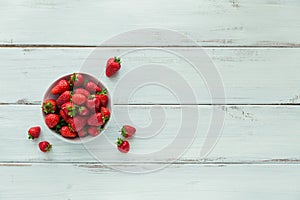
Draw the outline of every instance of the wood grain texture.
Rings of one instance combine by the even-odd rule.
[[[194,39],[199,45],[212,46],[300,46],[299,36],[300,32],[300,19],[298,15],[300,3],[296,0],[281,1],[257,0],[252,1],[242,0],[219,1],[169,0],[162,1],[154,0],[141,3],[137,0],[121,1],[104,0],[100,2],[96,0],[82,1],[36,0],[19,0],[15,1],[1,1],[0,6],[0,44],[9,45],[25,44],[68,45],[97,45],[117,34],[131,30],[142,28],[161,28],[175,30]],[[171,43],[165,43],[163,38],[156,31],[152,31],[150,41],[145,43],[143,39],[134,42],[124,39],[111,42],[105,45],[120,46],[153,46],[170,45],[180,46],[192,45],[186,40],[182,40]],[[135,38],[143,38],[144,34],[137,34]],[[112,8],[117,8],[117,12],[112,13]]]
[[[242,49],[236,48],[224,48],[222,49],[206,48],[207,57],[202,53],[200,59],[204,60],[201,67],[211,67],[211,61],[214,63],[223,81],[225,92],[225,97],[216,100],[216,103],[223,102],[230,104],[296,104],[300,102],[299,77],[300,70],[299,49],[261,48],[257,49],[253,48]],[[40,103],[44,92],[49,85],[60,76],[80,70],[85,61],[93,50],[92,48],[0,48],[0,55],[1,62],[0,87],[1,92],[0,103],[16,103],[20,104],[29,103]],[[133,70],[143,68],[141,64],[159,64],[178,73],[194,90],[197,100],[188,102],[179,102],[173,94],[165,88],[156,85],[140,88],[132,97],[129,102],[123,98],[128,92],[136,88],[139,81],[143,79],[143,76],[136,76],[126,83],[126,89],[114,93],[114,103],[119,104],[211,104],[211,97],[206,85],[205,80],[198,74],[194,70],[187,62],[171,54],[156,50],[139,50],[132,54],[129,54],[123,57],[123,66],[119,74],[114,79],[109,79],[104,76],[100,78],[105,84],[111,92],[115,89],[121,79]],[[187,48],[179,49],[193,56],[197,57],[202,50],[195,48],[191,49]],[[100,65],[94,68],[97,72],[97,77],[100,77],[100,66],[104,66],[106,57],[103,59],[90,58]],[[167,76],[163,78],[171,82],[176,83],[175,77]],[[119,48],[101,49],[108,52],[112,51],[117,53]],[[127,50],[134,50],[134,48],[124,49]],[[170,50],[177,51],[179,48]],[[160,81],[158,76],[156,81]]]
[[[215,200],[223,199],[228,200],[243,199],[247,200],[254,199],[262,200],[269,199],[279,200],[283,199],[298,200],[300,196],[299,186],[300,170],[300,165],[225,165],[221,166],[209,165],[174,165],[168,168],[152,173],[138,175],[122,173],[102,166],[64,165],[51,164],[51,165],[35,164],[31,166],[0,166],[0,198],[9,200],[30,199],[70,199],[74,200],[79,199],[110,199],[114,198],[129,199],[185,199],[201,198]],[[38,191],[33,191],[33,188],[38,188]]]
[[[32,105],[6,105],[0,107],[0,138],[1,142],[0,151],[0,162],[73,162],[96,162],[101,161],[109,163],[119,162],[123,163],[132,162],[173,162],[178,158],[177,162],[191,163],[299,163],[300,158],[299,153],[300,147],[299,126],[300,106],[294,106],[201,106],[193,107],[193,109],[199,108],[199,125],[193,143],[181,157],[174,155],[163,159],[154,157],[150,158],[146,155],[160,150],[165,146],[170,144],[175,138],[183,141],[190,139],[186,136],[181,136],[177,133],[181,125],[181,113],[184,107],[178,106],[129,106],[115,106],[113,112],[113,116],[122,116],[129,111],[130,119],[113,118],[108,128],[97,143],[87,147],[91,149],[98,149],[101,154],[98,160],[94,158],[86,148],[86,146],[66,143],[53,136],[45,126],[41,116],[40,106]],[[204,159],[200,155],[200,151],[203,146],[204,139],[211,136],[205,136],[209,127],[213,109],[218,109],[226,114],[222,135],[212,152]],[[131,141],[131,155],[127,156],[123,156],[118,152],[113,143],[119,135],[118,131],[122,125],[130,122],[131,119],[138,130],[137,137]],[[41,125],[43,131],[38,141],[31,141],[27,139],[26,130],[32,125]],[[47,140],[54,144],[53,151],[47,154],[40,152],[37,145],[40,140]],[[153,121],[161,121],[166,119],[160,131],[152,127]],[[146,156],[138,159],[132,155],[142,154]],[[186,128],[186,134],[193,129]],[[162,108],[162,114],[158,111]],[[178,148],[177,145],[170,148]]]

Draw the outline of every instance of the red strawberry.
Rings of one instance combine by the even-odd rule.
[[[105,120],[105,121],[109,119],[110,115],[110,113],[109,109],[108,109],[105,107],[101,107],[101,113],[102,115]]]
[[[78,87],[82,85],[83,85],[84,81],[84,76],[81,74],[77,73],[73,73],[70,77],[70,82],[74,87]]]
[[[39,143],[39,147],[42,152],[46,152],[51,151],[49,150],[53,147],[52,146],[49,142],[45,141],[43,141]]]
[[[90,96],[90,92],[83,88],[77,88],[76,90],[75,88],[74,94],[82,94],[86,96],[87,97],[88,97]]]
[[[52,88],[51,93],[54,95],[61,94],[66,91],[70,90],[70,86],[68,82],[69,81],[67,81],[63,79],[64,80],[61,80]]]
[[[124,125],[121,130],[121,132],[122,136],[126,138],[130,138],[133,137],[134,133],[135,135],[136,129],[133,127],[128,125]]]
[[[83,130],[78,131],[78,136],[81,137],[85,137],[89,134],[88,133],[86,129],[81,129]]]
[[[78,112],[80,116],[88,116],[90,112],[88,108],[84,106],[80,106],[82,107],[79,107]]]
[[[74,104],[71,102],[66,102],[68,103],[64,103],[61,107],[61,110],[64,112],[67,117],[67,118],[74,117],[76,113],[76,109]]]
[[[120,58],[115,57],[113,58],[109,58],[106,65],[106,76],[109,77],[110,77],[118,71],[121,67],[121,63]]]
[[[123,153],[128,153],[130,149],[130,145],[128,141],[127,140],[123,140],[120,138],[119,137],[116,143],[119,151]]]
[[[96,94],[95,97],[98,98],[102,107],[106,107],[108,102],[108,98],[106,94]]]
[[[46,114],[45,121],[46,125],[50,128],[53,128],[59,123],[60,119],[58,115],[56,114],[48,114],[47,116]]]
[[[59,113],[62,118],[66,121],[68,120],[68,116],[69,115],[65,114],[64,110],[60,110],[60,112]]]
[[[45,103],[44,101],[42,107],[44,113],[48,114],[51,113],[55,113],[56,109],[57,109],[57,105],[55,100],[51,99],[47,99],[46,101],[45,99]]]
[[[96,83],[89,81],[91,82],[87,82],[85,86],[86,90],[87,90],[92,93],[101,92],[101,88],[95,84]]]
[[[35,126],[37,127],[31,127],[28,131],[28,139],[34,139],[39,137],[41,129],[39,126]]]
[[[88,134],[90,134],[91,136],[95,136],[99,134],[100,132],[98,127],[96,126],[89,126],[88,128],[88,132],[87,130]]]
[[[66,91],[60,95],[57,99],[56,102],[59,108],[60,107],[65,103],[68,102],[70,102],[71,97],[71,93],[70,91]]]
[[[85,95],[81,94],[74,94],[72,97],[72,102],[77,105],[81,105],[85,103],[87,99]]]
[[[60,132],[63,137],[70,138],[75,138],[77,135],[75,132],[71,131],[71,129],[67,126],[63,126],[60,130]]]
[[[92,115],[91,115],[87,122],[89,124],[87,125],[94,126],[100,126],[104,124],[103,120],[102,115],[101,113],[96,113]]]
[[[101,104],[99,99],[92,96],[90,98],[92,99],[88,99],[86,102],[86,107],[90,109],[90,111],[95,112],[99,111],[100,109]]]
[[[83,129],[86,124],[87,120],[84,118],[80,116],[76,116],[73,118],[69,118],[67,122],[68,122],[71,128],[72,128],[74,132],[77,132]]]

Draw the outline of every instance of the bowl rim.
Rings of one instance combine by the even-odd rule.
[[[43,97],[42,98],[41,108],[42,108],[42,107],[43,103],[46,99],[50,99],[48,98],[49,94],[51,97],[51,90],[55,84],[59,82],[60,80],[65,79],[74,73],[78,73],[87,76],[93,80],[97,80],[97,84],[99,83],[101,87],[101,89],[105,88],[107,92],[109,109],[112,116],[112,98],[106,86],[97,78],[93,75],[85,72],[74,72],[72,73],[66,74],[61,76],[49,85],[44,93]],[[110,118],[105,124],[104,127],[98,135],[94,136],[87,135],[86,137],[77,137],[73,139],[71,138],[66,138],[62,136],[53,130],[49,128],[46,124],[45,125],[47,129],[48,130],[57,138],[58,138],[63,141],[72,144],[81,144],[93,141],[95,139],[106,132],[108,126],[109,126],[111,119],[111,115]],[[45,118],[46,114],[43,112],[43,108],[41,110],[42,117],[44,122],[45,123]]]

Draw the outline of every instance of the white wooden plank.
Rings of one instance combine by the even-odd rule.
[[[199,45],[226,46],[244,45],[273,46],[299,46],[300,42],[299,36],[300,32],[299,1],[295,0],[282,1],[256,0],[251,1],[243,0],[221,1],[189,0],[185,1],[175,0],[167,0],[163,1],[155,0],[141,3],[137,0],[122,1],[101,0],[79,1],[37,0],[21,0],[11,1],[7,0],[0,3],[0,25],[1,29],[0,38],[0,44],[45,44],[84,45],[97,45],[117,34],[131,30],[150,27],[171,29],[193,38]],[[120,40],[110,42],[106,45],[152,45],[156,46],[167,45],[192,45],[184,39],[170,43],[164,41],[165,37],[161,37],[157,31],[150,31],[150,37],[148,41],[143,33],[136,34],[137,41],[129,41],[124,37]]]
[[[108,89],[112,92],[122,79],[128,75],[132,70],[139,69],[143,69],[141,64],[158,64],[163,65],[175,71],[189,83],[194,90],[197,99],[193,101],[178,102],[172,93],[165,88],[155,85],[142,88],[136,92],[128,102],[124,97],[128,96],[129,92],[138,87],[139,81],[143,80],[144,76],[136,76],[124,84],[125,89],[114,93],[114,103],[121,104],[162,104],[191,103],[202,104],[219,103],[240,104],[255,104],[300,103],[300,97],[299,84],[300,62],[298,58],[300,53],[298,48],[290,49],[281,49],[275,48],[271,49],[259,48],[260,49],[249,48],[245,49],[233,48],[216,49],[212,48],[204,49],[207,53],[208,57],[206,57],[201,49],[178,48],[188,54],[201,60],[201,67],[212,67],[209,58],[214,63],[223,81],[225,92],[225,97],[220,97],[214,102],[211,101],[211,97],[204,80],[187,62],[171,54],[156,50],[139,50],[134,53],[123,56],[123,66],[117,77],[109,79],[104,76],[100,79],[107,85]],[[36,103],[41,101],[44,92],[51,83],[59,77],[65,74],[80,70],[85,61],[93,50],[93,48],[24,48],[0,48],[0,55],[1,62],[0,87],[1,92],[0,103]],[[100,65],[104,66],[106,57],[99,56],[99,57],[88,59],[98,64],[93,73],[100,77],[101,71]],[[117,48],[100,49],[109,56],[118,54],[124,50],[133,50],[135,49]],[[164,79],[173,83],[178,83],[176,77],[166,76]],[[176,52],[179,49],[170,49]],[[176,88],[181,88],[179,84]]]
[[[223,167],[207,165],[174,165],[168,168],[152,173],[137,175],[124,173],[108,169],[102,166],[59,165],[35,165],[29,166],[13,166],[8,165],[4,166],[0,166],[0,173],[1,177],[0,184],[0,195],[1,199],[13,200],[24,199],[88,199],[146,199],[192,199],[199,198],[215,200],[223,199],[234,200],[243,199],[247,200],[254,199],[262,200],[269,199],[280,200],[285,199],[294,200],[298,200],[300,196],[299,186],[300,170],[300,165],[227,165]]]
[[[174,162],[177,158],[179,162],[192,162],[237,163],[244,162],[255,163],[259,162],[266,163],[286,162],[296,163],[300,161],[299,153],[300,147],[299,126],[300,106],[220,106],[215,108],[226,114],[223,131],[218,142],[213,150],[204,160],[200,155],[209,125],[214,107],[208,106],[199,106],[199,126],[192,144],[182,156],[175,155],[149,156],[152,152],[160,152],[167,145],[171,151],[182,147],[170,145],[175,139],[183,143],[190,140],[188,133],[192,131],[192,126],[185,129],[185,135],[177,134],[181,124],[181,113],[184,107],[176,106],[163,106],[164,113],[160,112],[160,106],[129,106],[129,112],[130,119],[123,118],[128,110],[127,106],[115,106],[113,112],[113,118],[106,131],[95,144],[86,146],[70,144],[59,140],[50,133],[43,123],[39,106],[14,106],[10,106],[0,106],[0,152],[0,162],[96,162],[100,161],[104,163],[119,162]],[[138,128],[137,138],[130,140],[132,153],[125,156],[119,153],[113,144],[119,135],[118,131],[121,126],[127,123],[133,124]],[[53,151],[47,154],[40,152],[37,147],[38,141],[29,141],[26,136],[27,129],[34,125],[41,125],[43,129],[40,140],[49,140],[54,146]],[[156,123],[164,120],[164,115],[166,119],[161,131],[153,132]],[[137,154],[146,155],[141,158]],[[155,133],[155,137],[149,137]],[[96,156],[97,160],[91,155]]]

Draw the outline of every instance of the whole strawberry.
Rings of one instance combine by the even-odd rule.
[[[81,74],[77,73],[73,73],[70,77],[70,84],[71,84],[75,87],[81,87],[79,86],[83,85],[84,81],[84,76]]]
[[[60,119],[58,115],[56,114],[48,114],[47,116],[46,114],[45,121],[46,125],[50,128],[53,128],[59,123]]]
[[[74,132],[77,132],[83,129],[87,122],[87,119],[80,116],[76,116],[73,118],[69,118],[68,121],[67,121],[70,126]]]
[[[87,90],[91,93],[101,92],[101,88],[96,84],[95,83],[90,81],[91,82],[87,82],[85,86],[86,90]]]
[[[71,102],[67,102],[65,103],[61,106],[61,110],[63,111],[65,115],[63,115],[61,114],[64,119],[64,116],[66,116],[66,118],[70,118],[75,116],[76,112],[76,108],[74,104]]]
[[[109,77],[110,77],[116,73],[121,67],[121,62],[120,58],[115,57],[113,58],[109,58],[106,65],[106,76]]]
[[[39,137],[41,129],[39,126],[34,126],[36,127],[31,127],[28,131],[28,139],[34,139]]]
[[[61,107],[64,103],[69,102],[70,102],[71,98],[71,93],[70,91],[66,91],[60,95],[57,99],[56,102],[58,107]]]
[[[51,113],[55,113],[56,109],[57,109],[57,105],[55,100],[53,99],[48,99],[44,101],[42,107],[44,113],[47,114]]]
[[[64,92],[70,90],[70,86],[68,82],[69,81],[62,79],[64,80],[61,80],[52,88],[51,93],[54,95],[62,94]]]
[[[78,135],[73,131],[67,126],[63,126],[60,130],[60,132],[63,137],[70,138],[74,138]]]
[[[93,126],[102,126],[104,124],[102,114],[100,113],[96,113],[92,115],[91,115],[89,119],[87,121],[88,125]]]
[[[87,97],[89,97],[91,95],[90,92],[83,88],[78,88],[74,90],[74,94],[82,94],[86,96]]]
[[[101,113],[105,121],[107,121],[110,117],[110,113],[109,109],[105,107],[101,107]]]
[[[123,153],[128,153],[130,149],[130,145],[128,141],[127,140],[123,140],[120,138],[119,137],[116,143],[119,151]]]
[[[81,94],[74,94],[72,97],[72,102],[77,105],[81,105],[85,103],[87,99],[87,97],[85,95]]]
[[[78,108],[78,114],[81,116],[88,116],[90,113],[89,109],[87,107],[83,106],[82,106]]]
[[[93,113],[98,112],[100,109],[101,103],[99,99],[94,97],[92,94],[86,102],[86,107]]]
[[[106,107],[108,102],[108,97],[106,93],[106,90],[102,90],[102,92],[98,94],[95,94],[95,96],[98,100],[99,98],[100,103],[102,107]]]
[[[136,131],[137,130],[133,127],[128,125],[124,125],[121,130],[121,132],[122,136],[126,138],[130,138],[133,137]]]
[[[98,135],[100,132],[99,128],[96,126],[89,126],[87,131],[89,135],[94,136]]]
[[[43,141],[39,143],[39,147],[42,152],[46,152],[51,151],[49,150],[53,147],[52,146],[49,142],[45,141]]]

